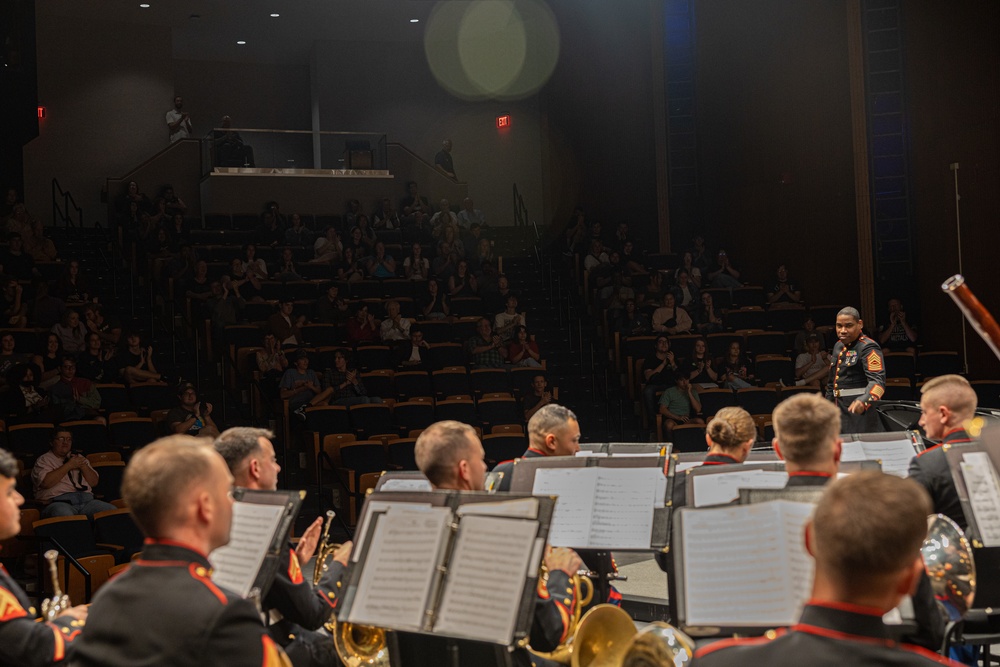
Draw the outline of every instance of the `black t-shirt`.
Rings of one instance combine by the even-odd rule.
[[[435,157],[434,164],[443,168],[447,172],[451,174],[455,173],[451,154],[443,150],[439,151]]]
[[[183,423],[196,414],[182,407],[176,407],[169,411],[165,420],[169,428],[169,432],[174,433],[174,424]],[[186,432],[187,435],[197,436],[200,431],[204,426],[200,419],[196,419],[192,425]]]
[[[646,384],[651,385],[673,385],[674,381],[673,377],[674,371],[669,361],[664,365],[663,370],[651,376],[646,380]],[[646,358],[643,367],[643,372],[657,368],[663,362],[654,353]]]
[[[99,355],[96,356],[89,353],[80,354],[77,361],[77,375],[97,383],[107,382],[111,373],[106,362],[103,361]]]

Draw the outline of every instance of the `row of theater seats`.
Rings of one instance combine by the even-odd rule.
[[[159,409],[146,416],[138,416],[136,412],[124,412],[108,413],[107,425],[95,420],[85,420],[61,422],[59,426],[71,432],[74,438],[74,450],[87,455],[95,455],[106,452],[112,452],[117,455],[119,460],[149,443],[163,433],[164,426],[163,421],[169,409]],[[51,432],[56,424],[43,422],[29,421],[14,424],[0,421],[0,446],[12,452],[27,468],[31,467],[38,456],[48,451]]]

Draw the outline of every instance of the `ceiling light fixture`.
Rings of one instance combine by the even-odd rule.
[[[243,40],[239,40],[238,42],[237,40],[237,45],[245,45],[246,43],[247,42]]]
[[[280,16],[280,14],[278,13],[272,13],[271,12],[270,17],[275,18]]]
[[[410,23],[417,23],[421,20],[420,19],[414,18],[409,20]]]
[[[140,6],[140,8],[150,8],[150,4],[146,3],[142,3],[138,6]]]

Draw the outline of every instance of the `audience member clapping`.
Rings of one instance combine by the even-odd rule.
[[[804,317],[802,329],[797,332],[794,342],[794,349],[796,353],[802,353],[808,351],[807,341],[810,336],[815,335],[819,338],[821,349],[826,350],[830,349],[822,332],[817,330],[815,321],[810,313],[807,312]]]
[[[369,311],[367,304],[362,303],[357,308],[352,318],[347,323],[347,341],[353,345],[360,343],[378,342],[379,338],[379,329],[374,317]]]
[[[343,249],[342,260],[336,266],[336,271],[338,280],[344,282],[356,282],[364,279],[364,273],[361,268],[360,261],[355,255],[355,250],[349,246]]]
[[[413,242],[411,246],[411,255],[404,259],[403,268],[404,274],[407,279],[414,280],[428,280],[430,273],[430,263],[428,259],[423,256],[423,250],[420,242]]]
[[[716,267],[708,272],[707,278],[708,282],[711,287],[732,289],[741,287],[742,283],[740,280],[741,273],[730,263],[729,255],[725,249],[720,249],[717,254],[716,259]]]
[[[616,328],[622,338],[627,338],[633,336],[638,336],[647,335],[651,331],[650,324],[646,316],[637,310],[635,299],[627,299],[625,305],[616,324]]]
[[[360,376],[359,370],[348,363],[348,355],[347,350],[341,348],[334,352],[334,362],[335,366],[330,373],[331,384],[328,390],[332,390],[331,404],[349,406],[373,403],[380,404],[384,401],[379,397],[367,395],[367,391]]]
[[[62,346],[61,339],[55,333],[49,333],[46,337],[45,347],[41,352],[33,357],[33,363],[35,367],[41,370],[41,376],[37,380],[40,387],[48,387],[58,379],[60,365],[64,353]]]
[[[796,357],[795,370],[795,386],[813,386],[819,388],[825,386],[833,360],[827,350],[822,349],[820,335],[813,333],[806,338],[806,344],[807,350]]]
[[[63,351],[67,353],[76,353],[84,350],[87,330],[84,324],[80,321],[80,317],[78,312],[74,310],[66,310],[60,323],[55,325],[51,328],[51,332],[59,337]]]
[[[735,390],[752,387],[754,377],[751,371],[751,362],[742,351],[740,341],[731,341],[726,354],[716,360],[715,369],[719,382],[723,387]]]
[[[695,324],[695,328],[698,333],[703,334],[718,333],[723,331],[724,327],[721,315],[714,305],[714,300],[713,295],[709,292],[704,292],[700,294],[700,305],[692,314],[692,318]]]
[[[663,297],[663,305],[655,310],[652,316],[652,331],[661,332],[673,335],[690,331],[693,325],[691,318],[684,309],[677,307],[675,296],[668,291]]]
[[[369,277],[377,279],[382,279],[395,277],[396,273],[396,261],[392,256],[386,253],[385,244],[381,241],[376,241],[374,248],[374,252],[367,262],[367,272]]]
[[[296,354],[293,364],[284,371],[279,384],[281,398],[288,401],[289,411],[303,421],[306,421],[305,407],[325,404],[333,392],[331,387],[322,390],[317,374],[309,368],[309,359],[307,351],[301,350]]]
[[[382,321],[380,325],[380,336],[382,340],[386,342],[393,341],[404,341],[410,338],[409,334],[411,323],[409,319],[401,315],[399,302],[395,300],[391,300],[386,303],[386,316]]]
[[[330,284],[325,294],[317,299],[313,309],[313,322],[343,326],[348,322],[349,314],[347,302],[340,296],[339,287],[335,284]]]
[[[339,261],[343,252],[343,245],[338,232],[332,225],[325,230],[323,235],[316,239],[313,245],[314,258],[309,262],[320,264],[333,264]]]
[[[790,280],[786,266],[783,264],[776,269],[777,281],[768,292],[767,297],[767,302],[773,308],[787,307],[802,304],[802,298],[801,291],[797,283]]]
[[[716,387],[719,378],[708,355],[707,348],[707,343],[705,339],[697,339],[694,344],[691,356],[679,364],[680,370],[684,372],[692,384],[708,388]]]
[[[453,298],[460,297],[472,297],[477,295],[478,291],[478,283],[475,277],[469,270],[468,262],[464,259],[460,259],[457,264],[456,270],[454,274],[448,278],[448,290],[449,296]]]
[[[52,294],[68,303],[82,303],[91,300],[91,289],[86,279],[80,273],[79,261],[72,259],[68,263],[65,270],[53,285]]]
[[[450,299],[441,288],[439,282],[436,278],[432,278],[427,281],[426,291],[421,300],[421,311],[425,319],[444,319],[450,315]]]
[[[105,419],[99,415],[99,409],[101,405],[101,397],[97,389],[91,381],[76,376],[76,362],[74,356],[66,355],[61,359],[58,380],[49,387],[49,394],[53,405],[61,407],[64,420],[68,421],[86,419],[93,419],[105,424]]]
[[[77,356],[77,375],[96,383],[108,383],[118,380],[116,369],[111,362],[114,357],[114,347],[104,347],[103,342],[98,334],[93,331],[87,334],[86,345],[86,350]]]
[[[527,328],[523,325],[518,325],[515,329],[507,350],[509,363],[516,367],[542,367],[539,347],[537,343],[530,338]]]
[[[295,281],[305,280],[298,272],[294,258],[293,250],[289,247],[282,248],[282,250],[273,279],[280,282]]]
[[[510,341],[516,328],[520,326],[526,326],[526,313],[522,312],[517,312],[518,300],[515,294],[509,294],[507,297],[504,311],[496,314],[494,322],[494,332],[501,338],[502,342],[506,343]]]

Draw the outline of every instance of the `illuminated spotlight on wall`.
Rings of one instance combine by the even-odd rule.
[[[435,6],[428,20],[424,36],[425,53],[430,67],[439,84],[454,95],[467,100],[498,99],[520,99],[536,93],[550,77],[558,61],[560,36],[554,16],[542,0],[483,0],[473,3],[458,3],[445,0]]]

